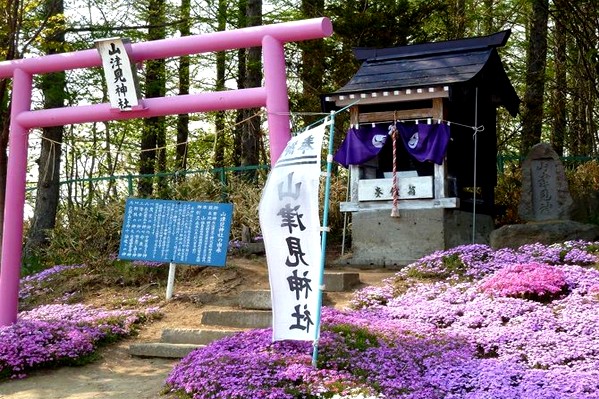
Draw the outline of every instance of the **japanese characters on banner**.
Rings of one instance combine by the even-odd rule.
[[[107,86],[111,107],[125,111],[130,110],[134,107],[139,105],[138,96],[136,71],[127,51],[129,44],[128,39],[114,38],[95,41],[95,44],[100,54]]]
[[[292,138],[270,173],[260,201],[259,212],[260,223],[265,245],[271,290],[273,317],[273,341],[289,339],[294,340],[316,340],[318,332],[315,327],[320,294],[319,283],[321,271],[321,246],[319,212],[319,180],[321,169],[321,148],[326,125],[322,124]]]

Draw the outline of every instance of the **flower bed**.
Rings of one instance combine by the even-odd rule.
[[[324,310],[317,368],[311,366],[311,342],[271,342],[271,330],[254,330],[223,339],[191,353],[175,367],[167,380],[167,389],[183,398],[274,398],[281,399],[316,398],[505,399],[526,398],[599,399],[599,272],[597,268],[596,244],[576,241],[553,246],[533,245],[514,250],[494,250],[484,245],[469,245],[435,253],[403,269],[378,289],[369,288],[355,294],[353,311]]]
[[[531,299],[536,300],[549,300],[556,297],[568,288],[565,279],[565,272],[558,267],[539,263],[526,263],[520,264],[509,265],[499,270],[489,277],[484,280],[480,286],[481,290],[492,295]]]
[[[79,365],[94,359],[94,354],[98,346],[132,334],[141,322],[158,315],[157,310],[151,308],[141,312],[129,310],[108,311],[83,305],[45,305],[28,312],[20,313],[17,322],[10,326],[0,327],[0,380],[23,378],[31,371],[39,368],[63,365]]]

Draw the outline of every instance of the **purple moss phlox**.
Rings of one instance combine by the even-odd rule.
[[[524,246],[518,249],[494,249],[481,245],[467,245],[429,255],[403,269],[380,287],[360,290],[353,299],[354,310],[323,309],[318,369],[309,365],[310,342],[271,342],[271,330],[254,330],[230,337],[193,352],[174,368],[167,380],[170,389],[190,398],[342,398],[372,397],[400,399],[511,399],[520,398],[599,399],[599,270],[589,266],[597,265],[597,257],[589,248],[597,248],[596,243],[574,241],[550,246],[538,244]],[[418,274],[443,277],[424,283],[413,281],[409,288],[397,291],[393,285],[399,280],[407,281]],[[551,301],[532,301],[528,294],[555,295]]]
[[[131,334],[139,323],[146,319],[157,315],[156,309],[149,309],[144,312],[119,310],[113,311],[98,309],[83,305],[45,305],[28,312],[21,312],[16,323],[8,326],[0,327],[0,380],[8,378],[24,378],[30,370],[48,366],[76,363],[93,353],[99,345]]]
[[[85,265],[56,265],[54,266],[34,274],[23,277],[20,281],[19,298],[21,300],[28,298],[34,294],[41,294],[44,290],[48,290],[48,288],[42,288],[42,283],[51,281],[55,276],[66,271],[85,267]]]

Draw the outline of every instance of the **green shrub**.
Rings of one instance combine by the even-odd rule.
[[[48,247],[44,250],[45,260],[49,265],[60,264],[86,264],[90,266],[106,263],[109,257],[118,252],[119,243],[124,211],[124,201],[116,201],[107,204],[84,207],[75,207],[68,209],[62,209],[58,211],[56,226],[50,233]]]
[[[94,265],[106,266],[110,256],[118,253],[125,204],[124,200],[86,206],[65,207],[59,210],[55,227],[49,236],[49,245],[40,253],[30,255],[26,261],[28,273],[37,271],[45,267],[57,264],[86,264],[93,268]],[[257,178],[250,182],[240,176],[232,175],[228,176],[225,184],[211,174],[200,174],[191,176],[177,184],[173,183],[163,194],[163,199],[206,202],[230,202],[234,204],[230,240],[241,241],[243,226],[248,226],[254,237],[261,235],[258,213],[259,204],[265,179],[265,173],[259,173]],[[343,217],[336,204],[346,199],[346,176],[334,175],[331,182],[329,217],[330,239],[340,238],[342,233]],[[321,189],[321,204],[324,195]],[[322,186],[324,190],[324,177]]]
[[[576,168],[566,168],[566,175],[574,206],[572,212],[572,219],[584,223],[590,223],[599,224],[599,162],[593,160],[579,164]],[[503,211],[496,217],[496,226],[523,223],[517,212],[520,200],[522,179],[521,168],[515,164],[507,168],[503,174],[498,175],[498,181],[495,193],[495,205]]]
[[[495,191],[495,205],[503,211],[496,217],[496,225],[499,226],[509,224],[523,223],[518,214],[518,208],[521,195],[522,175],[520,167],[512,166],[503,173],[498,176],[497,185]]]
[[[590,223],[599,224],[599,164],[595,159],[581,164],[572,171],[567,171],[567,175],[569,183],[569,188],[575,205],[573,210],[572,217],[574,220],[585,223]]]

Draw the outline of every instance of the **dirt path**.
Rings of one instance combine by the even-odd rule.
[[[128,354],[128,349],[131,339],[101,350],[102,359],[91,364],[81,367],[63,367],[58,369],[41,371],[34,373],[25,379],[0,383],[0,398],[5,399],[112,399],[144,399],[165,398],[159,394],[163,388],[163,382],[177,360],[157,359],[144,359],[132,357]]]

